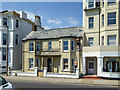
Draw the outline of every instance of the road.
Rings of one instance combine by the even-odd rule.
[[[84,85],[80,84],[71,84],[61,83],[57,83],[43,82],[38,82],[32,81],[34,82],[26,81],[14,81],[10,80],[12,81],[8,81],[13,84],[13,86],[19,90],[18,88],[21,88],[20,90],[24,90],[22,89],[24,88],[28,89],[26,88],[37,88],[35,89],[40,88],[116,88],[116,90],[119,88],[117,87],[113,86],[115,87],[111,86],[105,86],[101,85],[103,86],[97,85],[86,85],[82,84]]]

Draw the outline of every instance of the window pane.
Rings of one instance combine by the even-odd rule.
[[[93,46],[93,38],[89,38],[89,46]]]
[[[108,25],[115,24],[116,24],[116,12],[112,13],[108,13]]]
[[[3,18],[3,25],[7,25],[7,18]]]
[[[48,45],[48,50],[51,50],[52,48],[52,42],[49,42]]]
[[[104,36],[102,36],[102,45],[104,45]]]
[[[94,0],[89,0],[88,3],[88,8],[93,8],[94,6]]]
[[[104,26],[104,15],[102,15],[102,26]]]
[[[4,47],[2,52],[3,54],[3,60],[6,60],[7,51]]]
[[[29,50],[32,51],[33,51],[34,48],[33,43],[30,42],[29,45]]]
[[[33,58],[30,58],[29,61],[29,68],[33,68]]]
[[[116,3],[116,0],[108,0],[108,4],[111,4]]]
[[[7,34],[3,34],[3,45],[7,45]]]
[[[63,41],[63,50],[68,50],[68,41]]]
[[[91,17],[89,19],[89,28],[93,28],[94,23],[94,19],[95,18]]]
[[[68,59],[63,59],[63,66],[64,64],[63,69],[68,69]]]
[[[116,35],[110,35],[112,36],[108,36],[108,45],[116,45]]]
[[[71,50],[74,50],[74,43],[75,42],[71,41]]]
[[[40,43],[37,43],[36,48],[38,52],[40,49]]]

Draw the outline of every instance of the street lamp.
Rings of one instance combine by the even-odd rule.
[[[5,26],[7,29],[7,55],[6,68],[6,76],[8,76],[8,26],[6,24]]]

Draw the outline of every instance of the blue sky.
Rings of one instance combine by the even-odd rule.
[[[82,6],[82,2],[3,2],[2,5],[2,10],[14,10],[18,12],[22,10],[23,11],[27,12],[28,14],[28,18],[32,20],[33,22],[34,20],[34,14],[41,16],[42,20],[42,26],[48,29],[52,28],[56,28],[71,27],[82,26],[82,13],[83,11]]]

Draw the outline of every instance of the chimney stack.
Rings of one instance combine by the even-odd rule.
[[[40,16],[37,16],[36,14],[35,19],[35,23],[37,26],[41,26],[41,20]]]
[[[20,11],[20,17],[26,19],[27,19],[27,15],[24,11]]]

